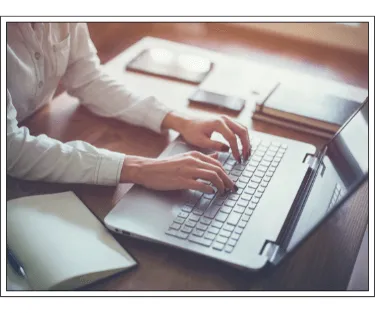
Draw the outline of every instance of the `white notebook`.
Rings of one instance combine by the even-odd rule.
[[[137,265],[135,261],[112,236],[109,232],[72,191],[63,193],[26,197],[13,200],[7,202],[7,245],[22,266],[26,274],[26,279],[18,275],[7,265],[8,273],[7,277],[8,289],[57,290],[69,290],[78,288]]]

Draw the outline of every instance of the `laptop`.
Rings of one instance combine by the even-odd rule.
[[[105,225],[111,230],[118,233],[171,246],[215,259],[243,269],[255,271],[269,264],[277,264],[315,227],[325,219],[339,203],[353,193],[368,175],[368,97],[326,145],[319,149],[309,144],[254,131],[249,131],[252,148],[252,154],[248,161],[237,163],[230,153],[220,153],[219,160],[239,188],[237,192],[231,192],[224,195],[217,194],[211,195],[192,190],[166,192],[150,190],[135,184],[105,218]],[[170,144],[159,158],[190,151],[194,149],[179,139]]]

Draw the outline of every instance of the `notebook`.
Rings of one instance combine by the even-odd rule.
[[[7,244],[11,251],[23,268],[26,274],[26,278],[16,274],[7,261],[7,289],[56,290],[70,290],[85,286],[99,280],[136,266],[136,262],[120,245],[103,225],[78,198],[73,192],[66,192],[56,194],[32,196],[7,201]]]
[[[309,93],[304,90],[300,90],[280,83],[263,101],[257,103],[253,119],[265,121],[297,130],[311,133],[323,137],[330,138],[353,113],[354,113],[361,103],[337,96],[324,93],[319,93],[315,92]]]

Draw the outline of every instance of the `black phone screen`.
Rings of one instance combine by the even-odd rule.
[[[244,108],[245,100],[241,98],[233,96],[228,96],[199,89],[188,99],[192,102],[203,104],[211,105],[231,110],[236,111],[240,111]]]

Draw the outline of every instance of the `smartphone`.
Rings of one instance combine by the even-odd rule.
[[[198,89],[189,97],[189,101],[193,104],[198,104],[212,106],[226,110],[233,111],[237,113],[241,112],[244,107],[246,101],[239,97],[233,96],[229,96],[212,92],[207,91],[200,89]]]

